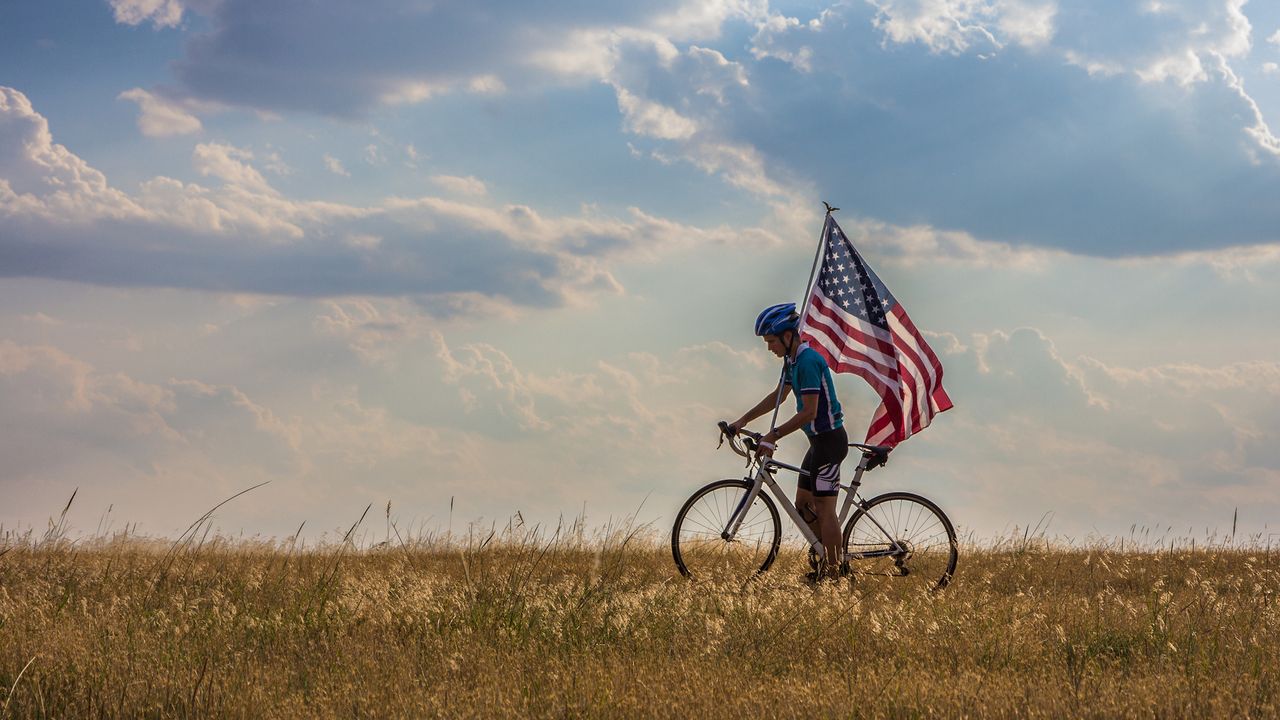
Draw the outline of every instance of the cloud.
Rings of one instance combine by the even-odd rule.
[[[769,58],[777,59],[789,64],[799,72],[807,73],[812,70],[812,48],[804,44],[804,40],[799,38],[798,30],[817,31],[822,27],[822,19],[815,19],[803,25],[798,18],[790,17],[777,13],[771,13],[763,20],[758,22],[756,32],[750,43],[751,55],[758,60]]]
[[[474,77],[469,80],[467,86],[469,91],[473,93],[487,95],[497,95],[507,91],[505,83],[496,75],[489,74]]]
[[[1010,268],[1031,272],[1038,272],[1051,267],[1054,262],[1069,257],[1068,253],[1060,250],[980,240],[967,233],[941,230],[928,226],[898,227],[881,222],[854,218],[853,222],[842,222],[842,227],[852,242],[858,247],[872,250],[888,262],[910,267],[925,264],[955,263],[975,267],[991,267]]]
[[[522,367],[522,359],[488,343],[470,343],[453,349],[438,330],[431,332],[443,381],[456,390],[458,403],[484,433],[502,437],[525,434],[539,443],[573,445],[576,454],[615,458],[612,466],[620,473],[642,473],[649,447],[656,443],[666,447],[697,447],[698,429],[713,431],[717,412],[743,401],[740,380],[745,376],[763,376],[758,390],[765,393],[771,379],[776,382],[775,362],[761,347],[745,353],[718,341],[684,347],[662,354],[643,352],[593,362],[585,369],[534,372]]]
[[[476,344],[465,346],[456,354],[449,348],[441,334],[434,333],[438,358],[443,366],[445,382],[459,387],[459,401],[466,412],[478,408],[478,394],[492,395],[497,399],[494,408],[499,416],[515,422],[521,430],[549,430],[552,425],[538,415],[533,395],[523,374],[505,353],[487,344]]]
[[[984,23],[997,13],[996,8],[980,0],[870,0],[877,11],[873,24],[884,33],[885,42],[902,43],[921,42],[934,52],[960,53],[976,46],[988,49],[999,49],[1001,44]]]
[[[350,173],[339,159],[325,152],[322,158],[324,164],[326,168],[331,173],[345,177],[350,177]]]
[[[475,197],[487,195],[487,188],[484,182],[472,176],[461,177],[446,175],[434,175],[429,179],[435,184],[451,194]]]
[[[528,66],[557,53],[568,56],[584,37],[657,31],[681,38],[716,37],[725,19],[753,12],[751,1],[706,3],[679,0],[664,0],[639,6],[606,3],[590,6],[563,0],[537,6],[507,1],[488,6],[488,13],[477,14],[463,1],[422,5],[396,0],[381,0],[315,14],[303,0],[283,0],[264,10],[259,4],[232,0],[192,8],[208,15],[211,31],[188,39],[184,56],[174,67],[181,90],[192,97],[275,112],[299,110],[346,117],[363,115],[379,105],[420,102],[455,89],[488,94],[502,92],[513,78],[532,79]],[[290,52],[261,52],[265,48],[291,48]]]
[[[269,172],[278,176],[286,176],[291,174],[295,171],[284,160],[278,151],[271,151],[265,155],[263,166]]]
[[[1210,79],[1204,66],[1215,54],[1230,58],[1249,53],[1251,26],[1242,9],[1247,0],[1173,0],[1123,5],[1094,1],[1059,4],[1050,0],[1031,1],[1021,0],[868,0],[877,10],[872,24],[882,32],[885,44],[921,43],[935,53],[999,52],[1012,42],[1030,49],[1051,49],[1071,63],[1098,74],[1129,72],[1147,82],[1171,81],[1185,86]]]
[[[134,88],[120,94],[117,98],[136,102],[139,106],[140,112],[137,122],[140,131],[145,135],[151,137],[162,137],[195,133],[203,129],[199,119],[185,110],[178,104],[166,100],[140,88]]]
[[[436,491],[450,495],[471,486],[482,471],[476,460],[486,455],[465,433],[413,424],[360,400],[354,387],[319,384],[307,389],[306,400],[288,399],[298,413],[287,417],[235,386],[182,378],[153,384],[119,372],[105,371],[56,347],[0,341],[0,414],[7,430],[0,438],[5,463],[0,475],[0,487],[11,500],[0,511],[7,526],[41,516],[79,487],[76,512],[87,505],[90,525],[109,504],[128,522],[142,522],[142,532],[176,534],[213,504],[257,482],[271,481],[271,485],[218,512],[219,524],[285,534],[304,521],[322,531],[346,516],[352,506],[391,493],[400,501],[426,501]]]
[[[730,96],[732,113],[711,108],[687,114],[734,146],[751,148],[766,176],[801,198],[821,197],[845,208],[845,213],[903,228],[922,226],[1015,247],[1034,246],[1107,257],[1160,255],[1215,247],[1273,244],[1280,213],[1261,196],[1280,185],[1280,165],[1271,151],[1265,106],[1249,96],[1231,67],[1247,49],[1247,25],[1236,3],[1202,3],[1199,17],[1189,2],[1155,16],[1136,9],[1063,4],[1053,13],[1053,34],[1045,44],[1025,48],[999,28],[1009,6],[999,3],[922,3],[884,5],[885,10],[968,9],[1003,49],[981,45],[972,31],[940,42],[948,50],[935,52],[921,40],[895,43],[873,24],[879,9],[863,4],[840,5],[815,18],[773,23],[753,47],[766,58],[748,67],[749,97]],[[1181,58],[1190,47],[1207,79],[1183,84],[1172,75],[1159,82],[1141,79],[1162,58]],[[1110,69],[1092,76],[1064,59],[1070,53]],[[772,62],[779,53],[792,54],[808,50],[803,69]],[[959,27],[939,15],[937,27]],[[1115,12],[1115,24],[1095,22]]]
[[[1057,3],[1050,0],[1038,2],[1021,2],[1014,0],[1006,0],[1000,3],[1001,13],[996,25],[999,33],[1021,46],[1032,49],[1044,47],[1051,42],[1055,33],[1055,21],[1058,11]]]
[[[639,135],[668,140],[681,140],[691,138],[698,130],[697,124],[668,107],[636,96],[624,88],[619,88],[617,92],[618,104],[624,118],[624,125],[629,131]]]
[[[302,111],[344,117],[364,116],[381,105],[423,102],[442,94],[460,91],[485,94],[503,93],[513,81],[524,87],[575,83],[585,79],[606,82],[614,86],[624,129],[644,137],[681,143],[679,153],[707,172],[723,174],[732,184],[784,204],[795,197],[775,178],[771,178],[750,145],[704,131],[702,121],[623,77],[633,54],[649,52],[676,78],[682,74],[691,94],[716,104],[727,104],[726,93],[747,86],[745,68],[711,48],[693,45],[682,51],[672,43],[719,38],[726,23],[765,17],[765,5],[757,0],[730,0],[712,3],[670,0],[636,6],[604,4],[587,8],[576,2],[544,3],[535,10],[519,3],[503,3],[482,21],[462,3],[450,2],[421,7],[398,0],[381,0],[358,8],[315,14],[299,0],[289,0],[264,11],[256,4],[234,1],[195,7],[208,14],[213,31],[189,38],[184,59],[175,64],[176,93],[190,99],[273,112]],[[292,52],[257,52],[256,47],[294,47]],[[377,38],[370,42],[352,42],[359,38]]]
[[[225,144],[210,143],[196,145],[193,154],[193,167],[200,175],[218,178],[231,185],[243,188],[252,192],[275,195],[276,191],[270,186],[260,172],[248,163],[254,158],[251,151]]]
[[[0,86],[0,207],[7,215],[24,214],[50,219],[91,215],[104,218],[127,219],[141,216],[144,212],[131,198],[107,185],[106,177],[62,146],[53,142],[46,119],[35,111],[27,97],[14,89]]]
[[[610,265],[626,260],[652,260],[665,250],[695,243],[737,243],[768,240],[764,233],[686,226],[632,209],[626,218],[604,217],[587,208],[579,216],[546,216],[527,206],[472,204],[431,197],[389,198],[365,207],[287,199],[253,166],[253,151],[223,143],[197,143],[191,161],[197,173],[218,182],[213,188],[159,176],[143,183],[133,196],[111,187],[102,174],[53,140],[45,121],[16,90],[0,89],[0,272],[10,276],[36,276],[124,286],[164,286],[316,297],[343,295],[413,296],[446,307],[479,307],[478,296],[518,306],[548,307],[621,290]]]
[[[1280,139],[1273,133],[1265,119],[1263,112],[1254,99],[1249,95],[1245,89],[1243,80],[1232,70],[1223,56],[1215,55],[1219,70],[1229,88],[1235,92],[1251,113],[1254,123],[1245,128],[1245,133],[1254,139],[1258,148],[1273,156],[1280,157]]]
[[[108,0],[113,12],[116,22],[135,26],[148,21],[152,22],[156,29],[177,27],[181,22],[184,10],[182,0]]]
[[[5,481],[27,480],[62,469],[66,464],[102,456],[112,457],[135,475],[149,475],[157,462],[181,456],[197,455],[203,464],[236,465],[236,458],[249,458],[275,472],[298,468],[302,461],[290,432],[278,418],[233,387],[208,385],[187,379],[160,385],[140,381],[122,373],[105,372],[54,347],[21,345],[5,340],[0,341],[0,393],[6,421],[13,423],[3,442],[6,459]],[[99,483],[110,479],[94,475]]]
[[[608,46],[612,60],[601,80],[613,87],[626,131],[658,143],[649,155],[663,163],[683,161],[770,204],[778,216],[807,203],[808,184],[777,168],[750,142],[725,131],[735,113],[743,111],[743,103],[749,103],[750,82],[745,67],[712,50],[694,44],[683,52],[665,38],[643,35],[612,37]]]
[[[424,324],[421,315],[402,301],[359,298],[326,301],[327,311],[315,317],[314,324],[318,331],[344,340],[349,348],[365,363],[372,365],[384,365],[394,362],[393,350],[406,340],[422,335]]]
[[[957,407],[934,423],[915,452],[945,456],[948,463],[981,465],[984,472],[951,491],[954,502],[966,506],[959,514],[1009,516],[1014,507],[1051,509],[1073,533],[1098,528],[1115,533],[1132,524],[1201,523],[1212,516],[1228,521],[1233,507],[1251,506],[1250,517],[1265,517],[1275,512],[1275,492],[1280,485],[1280,457],[1269,451],[1280,439],[1274,424],[1276,402],[1280,397],[1280,365],[1263,362],[1244,362],[1215,367],[1179,363],[1140,368],[1117,367],[1089,357],[1066,359],[1040,331],[1025,328],[973,336],[969,345],[940,342],[948,389]]]

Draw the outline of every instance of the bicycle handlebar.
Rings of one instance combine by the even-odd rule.
[[[751,459],[763,435],[744,429],[734,429],[725,421],[720,421],[718,425],[721,431],[721,444],[725,438],[729,439],[730,447],[736,454]],[[739,444],[738,435],[744,436],[743,442]]]
[[[762,434],[743,429],[732,428],[727,421],[720,421],[718,425],[721,432],[720,444],[723,444],[725,438],[729,439],[731,449],[737,454],[749,460],[753,459],[763,436]],[[849,447],[856,448],[862,452],[866,464],[864,470],[870,470],[887,464],[888,456],[893,447],[889,446],[877,446],[858,443],[849,443]],[[738,436],[744,436],[741,444]]]

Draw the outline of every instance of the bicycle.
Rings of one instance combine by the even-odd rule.
[[[808,543],[810,566],[816,569],[825,554],[822,544],[773,477],[779,468],[805,475],[804,469],[767,457],[762,460],[755,453],[762,435],[744,430],[732,432],[726,422],[721,422],[720,448],[727,437],[732,451],[748,459],[747,469],[755,467],[754,475],[715,481],[696,491],[681,507],[672,529],[672,554],[682,576],[698,579],[749,580],[768,570],[777,557],[782,537],[780,518],[774,501],[762,491],[766,486]],[[909,492],[889,492],[864,501],[858,491],[864,474],[887,463],[891,447],[849,443],[863,453],[855,475],[848,485],[839,485],[846,495],[838,516],[843,530],[842,575],[914,578],[933,592],[945,587],[952,579],[959,555],[954,527],[939,507],[927,498]]]

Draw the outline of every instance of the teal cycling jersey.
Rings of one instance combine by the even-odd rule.
[[[817,396],[817,414],[813,421],[803,427],[804,432],[810,437],[842,427],[843,423],[841,406],[836,396],[831,374],[825,358],[807,344],[802,344],[794,360],[788,359],[784,375],[784,381],[791,389],[796,398],[797,412],[801,409],[803,404],[802,395]]]

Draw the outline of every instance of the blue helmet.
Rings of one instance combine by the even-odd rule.
[[[787,330],[797,330],[799,323],[799,317],[794,303],[772,305],[760,313],[755,323],[755,332],[756,336],[778,335]]]

